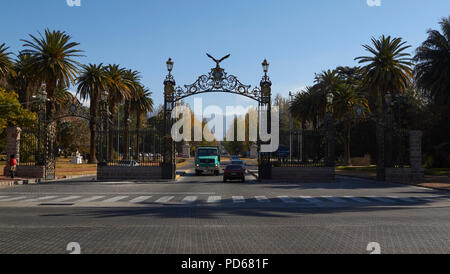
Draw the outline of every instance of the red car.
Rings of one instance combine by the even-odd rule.
[[[225,169],[224,171],[224,175],[223,180],[225,182],[229,180],[240,180],[243,182],[245,182],[245,168],[241,165],[228,165]]]

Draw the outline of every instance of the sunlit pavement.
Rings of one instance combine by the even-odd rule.
[[[297,253],[368,253],[367,246],[371,241],[379,243],[383,253],[450,253],[450,193],[408,186],[373,182],[356,179],[340,178],[334,183],[317,183],[301,184],[277,182],[260,183],[249,173],[246,178],[246,183],[236,182],[222,183],[222,177],[206,176],[197,177],[190,172],[175,182],[118,182],[92,183],[88,178],[83,182],[70,182],[21,186],[0,190],[0,253],[66,253],[67,243],[79,242],[83,253]]]

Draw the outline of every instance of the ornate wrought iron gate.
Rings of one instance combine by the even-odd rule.
[[[221,92],[242,95],[258,102],[259,110],[265,109],[269,113],[268,122],[269,120],[268,133],[271,132],[270,118],[271,102],[271,82],[267,74],[268,63],[265,59],[263,65],[265,74],[260,83],[260,87],[256,87],[252,89],[250,85],[245,85],[240,82],[236,76],[227,74],[224,69],[220,67],[220,63],[231,55],[228,55],[218,60],[207,54],[216,63],[216,67],[211,69],[208,75],[203,75],[199,77],[197,81],[190,85],[185,85],[184,88],[180,87],[176,87],[175,79],[171,73],[173,68],[173,61],[169,58],[167,65],[169,73],[164,82],[164,125],[163,162],[162,166],[164,179],[174,179],[176,170],[175,159],[175,144],[171,134],[171,130],[173,122],[171,115],[176,103],[181,100],[188,97],[199,94]],[[258,137],[259,167],[259,179],[270,179],[271,175],[270,153],[261,153],[261,143]]]

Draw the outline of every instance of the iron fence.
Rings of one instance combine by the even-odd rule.
[[[327,145],[327,136],[325,131],[321,130],[300,130],[302,131],[288,132],[280,132],[280,146],[279,150],[271,154],[271,162],[273,167],[322,167],[326,165]]]
[[[17,165],[25,166],[29,166],[44,165],[45,163],[44,154],[45,156],[45,151],[44,140],[42,132],[37,128],[27,128],[22,130],[21,134],[20,143],[20,158]]]
[[[120,130],[115,129],[107,131],[106,135],[108,136],[107,141],[103,145],[107,147],[106,154],[107,165],[112,166],[160,166],[163,159],[163,150],[162,133],[156,129],[134,130]],[[100,159],[103,156],[99,156]]]

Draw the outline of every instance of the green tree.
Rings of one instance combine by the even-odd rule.
[[[447,118],[450,117],[450,109],[449,105],[450,101],[450,17],[447,18],[443,18],[440,22],[442,33],[437,30],[429,30],[427,39],[417,50],[414,60],[416,61],[415,74],[417,85],[430,101],[430,107],[425,117],[433,117],[426,128],[424,137],[425,141],[424,151],[428,154],[427,161],[427,166],[444,167],[450,166],[450,125]]]
[[[442,104],[448,104],[450,101],[450,16],[447,18],[443,18],[440,23],[442,31],[442,35],[438,30],[429,30],[427,39],[417,50],[414,59],[417,63],[415,69],[415,75],[418,86],[424,90],[430,93],[430,96],[435,103]]]
[[[25,104],[25,106],[29,111],[31,108],[30,102],[32,97],[40,88],[41,84],[35,73],[32,68],[32,67],[35,62],[34,58],[30,54],[26,54],[22,52],[20,52],[14,65],[14,69],[16,73],[13,77],[10,78],[10,83],[13,89],[17,91],[19,95],[20,102]]]
[[[103,67],[103,64],[96,65],[94,64],[90,64],[83,67],[83,71],[78,79],[78,87],[77,92],[83,100],[91,99],[90,100],[90,154],[89,163],[97,163],[96,154],[96,132],[98,112],[98,104],[102,91],[106,90],[109,82],[109,78],[106,73]]]
[[[109,121],[110,125],[109,126],[110,129],[114,129],[114,119],[116,118],[118,122],[119,120],[117,116],[119,109],[119,104],[125,100],[125,99],[129,99],[131,95],[127,82],[123,77],[125,69],[121,68],[117,64],[105,66],[106,73],[110,79],[110,81],[107,88],[108,92],[108,97]],[[109,150],[112,154],[114,148],[114,144],[113,140],[114,136],[114,130],[109,130]]]
[[[124,70],[122,76],[127,87],[130,92],[130,96],[125,99],[124,108],[124,130],[125,132],[124,137],[126,141],[124,142],[125,146],[124,150],[124,154],[127,159],[130,155],[129,154],[129,145],[130,147],[129,138],[129,133],[130,127],[129,127],[131,119],[130,120],[131,108],[131,102],[132,98],[136,98],[138,96],[141,85],[140,80],[141,82],[141,77],[139,71],[128,70]]]
[[[142,122],[144,117],[146,116],[148,112],[153,112],[153,101],[150,97],[151,93],[149,90],[142,86],[139,87],[138,96],[131,99],[131,109],[133,110],[136,117],[136,141],[135,158],[138,158],[139,154],[139,146],[140,130],[142,126]]]
[[[10,75],[14,73],[13,67],[13,63],[10,57],[8,56],[12,53],[11,52],[7,52],[9,49],[9,47],[6,47],[4,43],[0,45],[0,84],[5,84],[7,79]]]
[[[5,129],[9,127],[26,127],[31,126],[35,123],[36,119],[36,115],[33,113],[23,108],[18,99],[17,93],[13,92],[8,92],[4,89],[0,89],[0,134],[2,134]]]
[[[30,55],[34,61],[29,68],[36,74],[37,78],[46,84],[46,90],[49,101],[47,103],[47,118],[51,120],[54,116],[56,112],[56,107],[57,103],[55,93],[58,87],[68,87],[72,84],[75,84],[80,64],[72,58],[80,57],[81,50],[75,49],[80,43],[71,42],[71,36],[64,32],[46,29],[43,36],[40,32],[38,37],[30,34],[30,40],[22,40],[26,49],[21,53]]]
[[[362,64],[366,64],[363,68],[363,87],[367,89],[374,100],[377,116],[380,121],[377,125],[377,164],[378,168],[384,168],[384,130],[380,122],[384,120],[384,111],[385,109],[383,97],[388,93],[395,95],[403,92],[409,88],[411,84],[411,80],[413,76],[411,68],[412,64],[410,54],[405,52],[410,47],[400,38],[394,38],[383,36],[379,39],[372,38],[372,42],[373,46],[367,45],[362,46],[372,55],[355,58]]]

